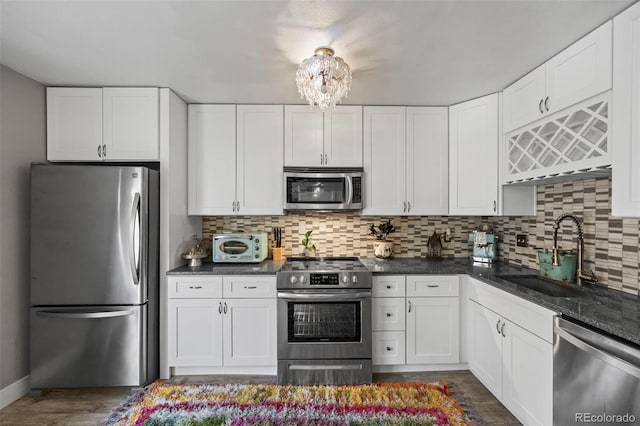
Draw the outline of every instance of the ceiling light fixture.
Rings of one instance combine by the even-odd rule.
[[[335,107],[349,92],[352,78],[349,65],[341,58],[334,55],[334,50],[328,47],[319,47],[315,51],[313,56],[306,59],[301,63],[296,73],[296,81],[297,87],[302,99],[306,98],[310,106],[317,105],[323,110],[330,107]]]

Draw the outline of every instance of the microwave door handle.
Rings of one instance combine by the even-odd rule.
[[[352,177],[348,175],[346,177],[345,175],[347,187],[347,199],[346,204],[349,205],[352,203],[353,195],[353,186]]]

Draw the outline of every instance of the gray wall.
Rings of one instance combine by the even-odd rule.
[[[29,175],[30,163],[34,161],[44,161],[46,157],[46,144],[45,91],[44,86],[2,65],[0,71],[0,390],[8,386],[29,374],[29,194]]]

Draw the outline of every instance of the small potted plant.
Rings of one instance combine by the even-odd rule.
[[[304,235],[304,237],[301,243],[303,246],[303,256],[308,257],[316,254],[317,250],[316,244],[312,242],[311,239],[312,230],[308,230]]]
[[[396,231],[396,230],[390,218],[386,221],[382,221],[377,227],[373,224],[370,225],[370,235],[375,237],[374,244],[374,253],[375,257],[384,259],[389,258],[393,255],[393,242],[386,239],[388,235]]]

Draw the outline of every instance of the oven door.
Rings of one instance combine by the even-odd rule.
[[[352,290],[337,289],[333,290],[312,290],[282,291],[278,293],[278,359],[366,359],[372,357],[371,340],[371,292],[367,290]]]
[[[360,190],[361,175],[356,176],[357,190],[354,198],[354,176],[350,173],[336,173],[284,172],[285,210],[355,210],[362,209]]]

